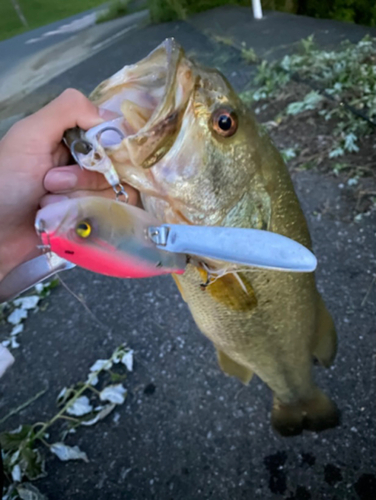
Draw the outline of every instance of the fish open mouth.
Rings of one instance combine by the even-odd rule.
[[[175,138],[180,126],[182,116],[194,86],[194,80],[191,62],[185,58],[184,51],[174,39],[167,39],[143,60],[131,66],[127,66],[97,87],[89,97],[98,107],[113,113],[114,119],[107,123],[108,130],[101,135],[101,144],[114,160],[120,163],[125,163],[129,161],[135,166],[148,168],[158,161],[168,150]],[[108,128],[111,124],[122,133],[123,139],[119,144],[119,134]],[[100,132],[100,126],[95,128],[94,133]]]

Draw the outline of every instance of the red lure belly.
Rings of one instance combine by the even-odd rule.
[[[173,273],[178,274],[183,274],[186,269],[171,269],[152,264],[136,257],[136,256],[120,251],[106,242],[96,241],[96,245],[86,246],[84,247],[78,243],[66,239],[62,237],[45,233],[41,235],[43,244],[48,245],[52,251],[61,257],[81,267],[99,274],[120,278],[141,278],[150,277]]]

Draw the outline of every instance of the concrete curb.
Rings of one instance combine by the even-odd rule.
[[[118,37],[129,31],[137,28],[146,23],[149,17],[149,11],[145,10],[105,23],[91,26],[62,41],[57,40],[54,44],[32,55],[21,60],[9,71],[1,75],[0,90],[0,120],[9,118],[13,115],[12,108],[14,104],[32,92],[69,69],[114,43]]]

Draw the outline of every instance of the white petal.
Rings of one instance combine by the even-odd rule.
[[[13,468],[11,473],[13,481],[16,482],[21,482],[21,469],[19,464],[16,464]]]
[[[81,422],[81,425],[88,426],[94,425],[96,423],[100,420],[104,419],[108,414],[112,412],[116,405],[114,404],[109,404],[105,406],[97,413],[93,419]]]
[[[41,298],[37,295],[31,295],[33,296],[29,296],[23,297],[13,300],[14,305],[18,307],[19,306],[22,308],[27,310],[36,308],[37,305]]]
[[[91,405],[87,396],[80,396],[67,410],[68,415],[80,416],[84,415],[92,411],[93,409],[92,405]]]
[[[15,325],[19,324],[22,320],[27,318],[28,314],[26,310],[21,308],[17,308],[8,316],[7,321],[12,324]]]
[[[112,365],[112,364],[109,360],[105,359],[99,359],[91,366],[90,371],[93,372],[103,369],[105,367],[106,370],[110,369]]]
[[[14,337],[11,337],[11,348],[14,349],[18,348],[21,345],[17,342],[16,337],[12,336]]]
[[[23,331],[24,327],[25,326],[21,323],[17,324],[19,325],[14,326],[12,330],[10,335],[13,336],[17,335]]]
[[[7,348],[2,345],[0,345],[0,377],[4,374],[7,369],[13,364],[15,360],[13,356],[9,351]]]
[[[118,384],[114,385],[111,385],[102,390],[100,394],[100,400],[103,401],[108,401],[115,404],[123,404],[125,400],[125,398],[127,391],[122,385],[123,384]]]
[[[93,386],[95,386],[98,382],[99,381],[98,376],[92,377],[92,375],[89,375],[88,379],[86,380],[86,384],[88,384],[90,380],[90,385]]]
[[[84,460],[85,462],[89,461],[85,452],[81,451],[79,447],[77,446],[72,447],[68,446],[63,443],[55,443],[51,445],[50,449],[53,453],[57,455],[59,459],[63,461],[76,460]]]
[[[57,403],[58,403],[62,400],[63,400],[64,397],[67,391],[67,387],[63,387],[59,393],[56,399]]]
[[[125,365],[128,371],[132,371],[133,369],[133,350],[129,350],[122,358],[121,362]]]

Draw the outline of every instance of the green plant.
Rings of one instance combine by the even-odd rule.
[[[165,22],[180,19],[184,19],[189,15],[211,9],[217,7],[230,4],[247,6],[251,6],[248,0],[148,0],[148,4],[150,16],[152,22]]]
[[[184,19],[186,16],[185,0],[148,0],[148,5],[150,16],[151,21],[156,23],[161,22],[168,22],[177,19]]]
[[[112,1],[106,10],[101,11],[97,17],[96,22],[100,23],[109,21],[125,15],[129,13],[129,9],[128,7],[130,0],[116,0]]]
[[[327,0],[324,2],[321,0],[299,0],[297,13],[300,14],[320,18],[327,18],[367,25],[374,26],[376,25],[376,4],[374,0]]]
[[[297,156],[297,152],[296,149],[292,148],[287,148],[285,149],[280,151],[284,162],[287,162]]]
[[[12,328],[7,337],[0,339],[1,344],[9,349],[15,349],[19,347],[18,339],[19,334],[24,330],[24,323],[27,318],[29,313],[35,311],[40,310],[47,305],[43,303],[43,299],[49,296],[51,290],[59,285],[59,279],[56,278],[49,282],[40,283],[34,287],[32,291],[26,294],[4,303],[0,305],[0,323],[12,325]]]
[[[250,64],[258,62],[259,59],[255,52],[253,48],[246,48],[244,45],[241,50],[241,54],[242,58],[246,64]]]
[[[376,39],[367,36],[357,43],[343,42],[338,51],[328,51],[317,48],[312,35],[300,43],[300,53],[285,56],[281,61],[270,63],[264,61],[259,65],[255,83],[261,85],[254,94],[254,100],[258,100],[273,97],[290,81],[293,76],[298,76],[300,80],[314,85],[318,90],[307,92],[303,100],[289,104],[286,110],[287,114],[296,115],[307,110],[317,110],[325,120],[335,120],[336,124],[333,133],[335,140],[333,147],[329,154],[329,158],[337,158],[346,152],[357,152],[359,148],[357,144],[359,137],[369,134],[373,129],[370,123],[354,114],[349,108],[366,116],[376,123]],[[332,98],[333,103],[324,97]]]
[[[119,378],[124,379],[126,374],[119,373],[119,367],[123,365],[128,372],[133,370],[133,352],[122,345],[115,349],[110,358],[97,360],[91,367],[86,382],[80,382],[71,387],[64,387],[60,392],[57,398],[57,405],[62,408],[49,420],[45,422],[37,422],[31,425],[21,425],[16,429],[0,434],[0,441],[3,451],[4,470],[7,483],[4,499],[20,499],[41,500],[45,498],[36,487],[27,482],[35,480],[46,475],[45,464],[45,458],[38,445],[43,444],[62,461],[77,460],[89,461],[86,453],[77,446],[70,446],[64,443],[68,435],[75,433],[77,428],[94,425],[101,420],[105,418],[114,410],[116,406],[124,403],[127,392],[121,383],[118,383]],[[49,429],[58,422],[62,423],[59,429],[60,434],[58,442],[50,443]],[[101,389],[96,389],[99,384]]]

